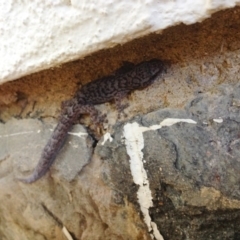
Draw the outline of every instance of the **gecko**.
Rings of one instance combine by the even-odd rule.
[[[133,64],[128,66],[123,72],[121,68],[112,75],[98,79],[82,86],[76,93],[73,98],[62,103],[60,117],[58,123],[53,132],[51,137],[42,151],[40,159],[36,167],[33,172],[29,177],[17,180],[26,183],[32,183],[38,180],[45,175],[53,163],[58,153],[64,144],[69,131],[79,117],[84,114],[89,114],[92,122],[96,124],[100,123],[105,116],[100,114],[94,106],[95,105],[111,101],[115,101],[116,107],[119,113],[127,106],[121,104],[121,100],[128,94],[133,91],[138,89],[142,89],[150,85],[159,75],[164,69],[164,65],[163,61],[156,59],[151,60],[142,62],[136,65]]]

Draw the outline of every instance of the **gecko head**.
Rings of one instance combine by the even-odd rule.
[[[148,67],[149,74],[154,75],[155,75],[163,71],[164,67],[164,65],[163,61],[162,61],[158,59],[153,59],[147,62],[146,63],[147,69]]]
[[[139,77],[135,80],[137,84],[137,80],[139,85],[138,87],[141,88],[143,88],[151,84],[156,78],[164,69],[164,63],[160,60],[156,59],[152,59],[152,60],[145,62],[141,63],[135,67],[137,68],[136,75]],[[141,81],[138,80],[141,79]]]

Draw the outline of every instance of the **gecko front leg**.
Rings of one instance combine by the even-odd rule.
[[[123,113],[124,117],[127,117],[127,115],[124,111],[124,109],[128,107],[129,105],[128,103],[124,104],[122,104],[122,99],[126,97],[125,96],[129,93],[126,91],[120,91],[122,92],[118,92],[114,98],[114,101],[116,105],[116,108],[118,112],[118,118],[120,118],[120,114]]]

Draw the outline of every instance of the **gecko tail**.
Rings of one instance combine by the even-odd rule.
[[[46,174],[53,163],[56,157],[56,154],[52,155],[48,155],[48,159],[46,155],[45,157],[46,153],[47,152],[43,151],[42,156],[39,161],[34,171],[29,177],[23,178],[17,178],[17,180],[22,182],[25,183],[32,183],[38,180]],[[59,147],[59,151],[61,148],[62,147]],[[63,146],[63,143],[62,144]]]
[[[41,178],[43,176],[38,175],[34,173],[33,174],[26,178],[17,178],[17,180],[23,183],[28,183],[29,184],[34,182]]]
[[[56,156],[61,149],[65,142],[67,135],[68,131],[69,131],[73,124],[72,118],[68,118],[67,120],[65,116],[62,116],[62,117],[54,130],[52,135],[43,150],[39,161],[36,167],[33,172],[29,177],[25,178],[18,178],[18,180],[24,183],[32,183],[38,180],[46,174],[56,158]]]

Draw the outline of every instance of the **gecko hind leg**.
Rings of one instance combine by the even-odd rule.
[[[93,125],[91,128],[89,128],[91,135],[94,136],[95,139],[100,139],[102,130],[103,123],[106,122],[106,114],[100,114],[98,110],[92,105],[85,105],[84,107],[85,113],[89,114]]]

